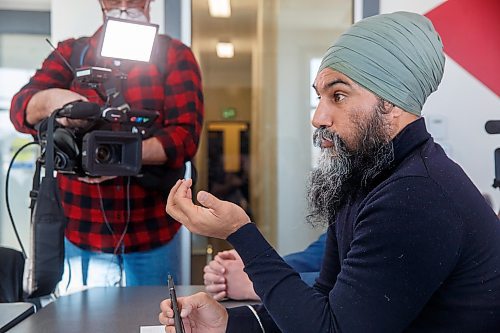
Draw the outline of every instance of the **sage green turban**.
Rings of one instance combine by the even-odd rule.
[[[442,78],[445,60],[442,42],[429,19],[421,15],[408,12],[394,12],[396,13],[378,15],[361,20],[349,28],[328,50],[323,58],[319,71],[328,67],[344,74],[357,83],[382,98],[408,112],[419,115],[428,96],[436,90]]]

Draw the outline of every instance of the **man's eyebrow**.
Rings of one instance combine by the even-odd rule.
[[[326,84],[324,88],[327,89],[331,88],[332,87],[337,84],[343,84],[349,87],[351,87],[351,83],[350,85],[348,82],[341,79],[336,79]],[[316,84],[313,84],[312,86],[317,92],[317,88]]]
[[[328,89],[337,84],[342,84],[346,85],[350,87],[351,86],[348,82],[341,79],[336,79],[326,84],[325,87],[326,88]]]

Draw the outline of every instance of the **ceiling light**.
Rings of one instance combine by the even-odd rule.
[[[234,47],[232,43],[228,42],[218,42],[216,48],[217,56],[221,58],[232,58],[234,55]]]
[[[211,16],[214,17],[230,17],[231,15],[231,11],[230,0],[208,0],[209,4],[209,11]]]

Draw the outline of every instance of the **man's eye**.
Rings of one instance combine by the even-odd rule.
[[[333,97],[334,97],[334,101],[337,102],[338,102],[342,101],[345,97],[344,95],[336,93]]]

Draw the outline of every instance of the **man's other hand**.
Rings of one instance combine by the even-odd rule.
[[[204,269],[204,282],[206,290],[215,300],[220,300],[226,297],[236,300],[261,300],[254,291],[252,282],[244,271],[244,265],[242,259],[235,250],[219,252],[214,258]]]

